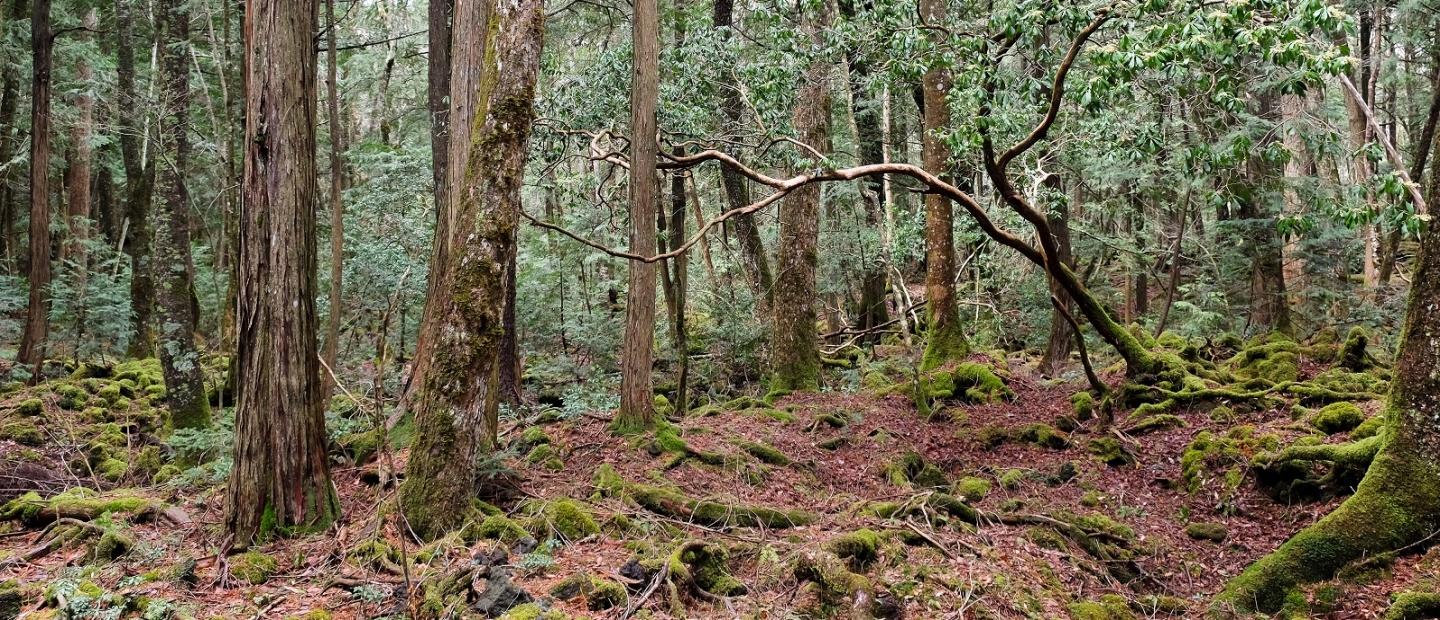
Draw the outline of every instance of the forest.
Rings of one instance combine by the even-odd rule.
[[[1426,204],[1440,204],[1440,3],[1418,0],[0,0],[0,619],[449,619],[1385,619],[1440,619],[1440,237]]]

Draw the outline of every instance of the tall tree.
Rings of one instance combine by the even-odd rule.
[[[1251,261],[1249,326],[1256,331],[1277,331],[1288,333],[1293,331],[1282,255],[1283,243],[1276,230],[1275,221],[1282,194],[1277,187],[1281,172],[1280,164],[1270,161],[1257,150],[1248,160],[1232,188],[1236,198],[1236,215],[1245,222],[1244,248]],[[1268,92],[1256,97],[1257,117],[1273,122],[1279,119],[1279,95]],[[1271,131],[1256,143],[1262,148],[1277,139]]]
[[[866,251],[879,250],[862,256],[863,271],[859,303],[854,327],[859,330],[872,330],[890,322],[886,303],[888,263],[884,254],[883,237],[880,233],[890,207],[884,177],[876,176],[860,182],[865,226],[881,243],[867,244]],[[849,49],[847,53],[849,99],[858,149],[860,166],[885,163],[885,148],[882,106],[867,90],[872,71],[868,60],[859,49]],[[839,11],[848,20],[853,20],[859,15],[856,5],[858,0],[843,0],[838,3]],[[880,334],[876,333],[866,339],[873,342]],[[871,3],[863,2],[861,8],[868,10]]]
[[[816,324],[818,247],[821,187],[815,183],[797,190],[780,204],[776,289],[774,294],[772,371],[771,390],[816,390],[819,386],[820,362]],[[828,80],[834,67],[834,62],[817,52],[806,68],[798,90],[792,122],[799,141],[815,149],[828,150],[829,136],[830,94]],[[830,25],[829,2],[823,2],[802,16],[803,27],[817,48],[820,42],[820,33]],[[822,165],[812,161],[811,166]]]
[[[921,368],[934,368],[968,353],[969,346],[961,327],[955,290],[956,262],[953,235],[953,207],[950,199],[935,193],[927,193],[924,198],[925,216],[927,341]],[[952,155],[943,134],[951,123],[947,95],[952,83],[949,71],[941,66],[928,68],[922,79],[922,166],[944,178],[950,176]],[[946,0],[921,0],[920,12],[925,23],[942,24],[949,20]]]
[[[342,197],[344,170],[343,155],[344,149],[338,98],[337,24],[334,0],[326,0],[327,28],[327,123],[329,128],[330,226],[330,274],[327,322],[324,345],[324,357],[329,368],[335,368],[337,362],[339,331],[341,312],[344,245],[344,209]]]
[[[132,335],[127,352],[128,357],[141,358],[154,356],[155,344],[153,313],[155,308],[155,288],[152,275],[152,254],[153,236],[150,213],[155,177],[154,157],[147,157],[148,125],[144,120],[145,111],[150,107],[137,90],[134,39],[136,0],[115,0],[117,47],[117,80],[120,144],[126,183],[126,218],[128,225],[128,236],[124,248],[130,258],[132,275],[131,282]]]
[[[188,135],[190,94],[189,67],[189,14],[182,0],[167,0],[160,6],[167,44],[160,47],[164,89],[158,148],[164,159],[160,166],[159,176],[164,195],[154,212],[154,229],[158,234],[155,244],[159,351],[166,388],[166,400],[175,428],[202,428],[210,424],[209,406],[199,352],[195,343],[197,322],[189,218],[189,197],[185,179],[186,165],[191,155]]]
[[[315,298],[317,178],[315,172],[316,49],[312,39],[317,21],[316,0],[249,0],[246,4],[246,56],[245,153],[239,255],[237,400],[234,467],[228,488],[227,527],[240,547],[277,532],[324,529],[337,518],[340,508],[329,473],[319,371]]]
[[[629,174],[630,214],[631,218],[630,251],[641,256],[654,255],[657,245],[656,215],[657,211],[656,159],[658,154],[657,117],[659,73],[659,29],[657,0],[637,0],[634,4],[632,35],[633,58],[631,92],[631,158]],[[630,261],[625,325],[621,356],[621,381],[620,408],[612,424],[612,430],[624,433],[648,428],[653,425],[654,412],[651,385],[656,305],[656,265],[650,262]]]
[[[438,307],[432,327],[429,368],[412,400],[417,432],[401,493],[401,505],[410,528],[423,539],[433,539],[472,518],[471,506],[478,481],[477,456],[491,444],[499,401],[498,369],[505,298],[514,247],[542,43],[544,13],[542,0],[498,3],[482,23],[471,23],[458,12],[454,32],[456,42],[479,40],[481,71],[494,79],[481,80],[474,95],[476,121],[469,132],[471,143],[487,147],[469,150],[463,184],[451,188],[459,206],[451,223],[451,262],[442,295],[430,301]]]
[[[1050,326],[1045,351],[1036,368],[1043,374],[1055,375],[1068,360],[1076,334],[1065,314],[1072,312],[1073,303],[1062,285],[1053,277],[1047,277],[1048,287],[1053,300],[1058,300],[1060,305],[1051,309]],[[1052,206],[1048,211],[1051,230],[1055,238],[1056,247],[1060,250],[1059,260],[1072,270],[1076,267],[1072,251],[1069,223],[1070,210],[1067,198],[1063,194],[1063,180],[1058,174],[1049,173],[1041,181],[1040,185],[1047,194],[1046,202]]]
[[[774,281],[764,244],[752,213],[743,213],[732,219],[739,242],[744,270],[761,307],[761,314],[767,314]],[[723,132],[732,138],[737,138],[741,130],[743,104],[740,87],[733,71],[722,69],[719,88],[721,95],[720,111]],[[721,169],[722,188],[729,208],[735,210],[751,203],[749,188],[741,174],[727,165]],[[713,23],[722,42],[728,44],[733,40],[734,0],[715,0],[713,7]],[[731,140],[726,142],[725,151],[733,157],[738,153]]]
[[[66,177],[66,211],[64,221],[67,232],[58,254],[62,266],[73,260],[77,265],[77,273],[83,278],[86,269],[85,242],[89,235],[91,215],[92,166],[93,152],[91,137],[94,127],[95,96],[91,90],[94,78],[94,68],[89,58],[83,53],[75,64],[76,78],[83,88],[73,99],[77,117],[71,128]],[[89,33],[98,28],[98,11],[92,7],[82,20],[82,28],[76,37],[82,40],[89,39]]]
[[[0,69],[0,161],[11,161],[19,139],[20,132],[16,122],[19,106],[21,76],[19,63],[9,58]],[[18,250],[18,239],[14,228],[19,210],[15,204],[17,194],[15,172],[19,167],[7,167],[0,174],[0,258],[8,274],[12,265],[11,261]],[[8,17],[13,20],[21,16],[26,5],[24,0],[12,0],[9,6]]]
[[[52,63],[51,0],[35,0],[32,7],[31,23],[32,43],[32,97],[30,167],[30,216],[29,237],[30,249],[27,318],[17,359],[20,364],[38,366],[43,360],[48,329],[49,287],[51,280],[51,248],[50,229],[49,172],[51,117]]]

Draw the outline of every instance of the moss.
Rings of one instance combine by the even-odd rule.
[[[727,460],[723,454],[695,449],[690,444],[680,437],[675,428],[671,426],[666,426],[655,431],[653,446],[657,451],[674,455],[680,458],[675,463],[687,458],[696,460],[709,465],[722,466],[726,464]]]
[[[329,611],[322,609],[314,609],[299,615],[286,616],[286,620],[333,620],[333,616]]]
[[[814,584],[814,589],[823,605],[832,610],[867,610],[869,602],[873,600],[873,587],[868,579],[851,571],[841,559],[830,553],[803,553],[792,563],[792,573],[797,580]],[[831,615],[825,610],[816,610],[818,615]],[[851,617],[869,617],[868,613],[864,615],[857,614]]]
[[[559,471],[564,468],[564,464],[553,444],[542,444],[535,447],[526,455],[525,460],[529,464],[541,466],[552,471]]]
[[[1052,449],[1063,449],[1069,446],[1069,437],[1049,424],[1039,423],[1032,423],[1020,428],[1015,434],[1015,438],[1024,442]]]
[[[767,407],[748,409],[746,411],[762,417],[785,423],[795,422],[796,418],[794,414],[788,411]]]
[[[1350,402],[1337,402],[1326,406],[1312,416],[1309,422],[1313,427],[1327,434],[1332,434],[1349,431],[1360,425],[1365,419],[1365,414],[1359,407]]]
[[[102,387],[97,391],[97,395],[107,403],[112,404],[126,397],[124,387],[121,383],[115,382],[111,382]],[[164,386],[161,386],[162,391]]]
[[[552,500],[539,504],[537,508],[532,508],[535,516],[531,523],[530,530],[539,538],[558,538],[568,541],[575,541],[600,533],[600,529],[591,512],[574,500],[561,498]]]
[[[1209,413],[1209,417],[1212,421],[1226,424],[1233,423],[1237,417],[1233,408],[1224,405],[1220,405],[1213,408]]]
[[[472,527],[462,531],[462,538],[469,539],[481,539],[498,540],[509,543],[513,543],[530,536],[529,532],[514,520],[502,515],[489,515],[484,517]]]
[[[1071,396],[1071,401],[1072,409],[1076,419],[1083,421],[1091,419],[1095,413],[1095,399],[1093,394],[1088,391],[1080,391]]]
[[[1087,441],[1087,451],[1096,459],[1108,465],[1116,467],[1134,464],[1137,459],[1126,446],[1119,440],[1113,437],[1097,437]]]
[[[816,443],[816,447],[822,449],[832,451],[836,450],[849,444],[849,438],[843,435],[839,435]]]
[[[1195,540],[1206,540],[1217,543],[1223,542],[1228,536],[1228,529],[1223,523],[1209,522],[1195,522],[1187,525],[1185,531],[1186,535]]]
[[[30,398],[23,401],[17,405],[16,412],[24,416],[38,416],[43,413],[44,405],[43,401],[38,398]]]
[[[26,602],[26,595],[19,582],[12,579],[0,583],[0,620],[13,620],[18,617]]]
[[[82,387],[72,384],[67,383],[56,386],[54,390],[58,397],[57,403],[59,407],[66,410],[75,411],[79,410],[87,404],[89,399],[89,395]]]
[[[26,524],[33,526],[46,524],[60,517],[67,517],[91,520],[104,514],[133,515],[156,510],[159,506],[156,501],[139,495],[119,490],[103,494],[87,488],[77,487],[48,498],[43,498],[36,492],[29,492],[8,502],[0,510],[0,519],[17,519]]]
[[[547,610],[538,603],[531,602],[513,607],[500,616],[498,620],[570,620],[570,616],[558,610]]]
[[[130,552],[136,544],[134,539],[113,527],[107,527],[105,531],[89,550],[87,559],[93,562],[107,562],[117,559]]]
[[[940,367],[951,361],[962,359],[969,354],[970,348],[958,321],[953,316],[938,327],[935,323],[936,319],[932,316],[930,329],[927,335],[927,339],[920,366],[922,372]]]
[[[663,417],[667,417],[673,414],[675,410],[673,405],[666,396],[657,393],[652,400],[652,404],[656,416]]]
[[[1028,476],[1023,470],[1011,468],[1002,472],[998,478],[998,481],[1002,487],[1008,490],[1013,490],[1017,489],[1021,486]]]
[[[1383,620],[1419,620],[1433,618],[1440,618],[1440,593],[1434,592],[1416,592],[1412,591],[1401,593],[1395,596],[1393,601],[1383,617]]]
[[[271,556],[255,551],[250,551],[230,557],[227,562],[231,576],[243,582],[254,585],[265,583],[277,571],[277,561]]]
[[[1383,416],[1372,416],[1351,430],[1349,436],[1353,440],[1366,439],[1372,437],[1379,436],[1385,427],[1385,421]]]
[[[671,575],[683,584],[687,582],[708,593],[723,596],[737,596],[747,593],[747,587],[731,574],[728,567],[729,552],[721,545],[691,541],[678,546],[672,551],[667,561]]]
[[[594,486],[602,496],[613,496],[621,494],[623,492],[625,484],[624,480],[610,463],[603,463],[597,469],[594,475]]]
[[[123,479],[129,473],[129,465],[124,460],[113,458],[108,458],[99,463],[95,469],[97,474],[102,478],[110,482],[117,482]]]
[[[978,502],[982,500],[990,493],[992,486],[989,480],[976,477],[965,477],[955,483],[953,490],[956,494],[967,501]]]
[[[746,440],[741,439],[734,442],[744,451],[762,462],[773,465],[780,466],[790,465],[791,459],[782,452],[774,447],[764,443]]]
[[[530,426],[523,431],[518,439],[511,444],[511,448],[518,452],[528,452],[538,446],[553,442],[544,429],[538,426]]]
[[[1125,599],[1118,595],[1108,594],[1103,596],[1097,601],[1090,601],[1074,603],[1068,606],[1068,610],[1073,620],[1135,620],[1136,616],[1131,610]]]
[[[674,489],[640,484],[627,484],[626,488],[632,498],[641,506],[653,512],[714,527],[765,527],[775,529],[807,525],[815,521],[815,517],[807,512],[796,510],[782,510],[756,506],[733,505],[707,500],[694,499]]]
[[[853,570],[862,571],[878,559],[881,539],[877,533],[867,528],[844,534],[832,539],[826,543],[826,549],[846,562]]]
[[[1367,351],[1369,338],[1367,333],[1362,327],[1356,326],[1350,329],[1344,341],[1340,346],[1337,356],[1338,366],[1357,372],[1362,372],[1371,368],[1374,364]]]
[[[949,482],[944,473],[937,467],[927,462],[917,453],[913,451],[908,451],[883,466],[882,475],[892,484],[903,487],[911,485],[922,488],[940,488],[948,486]]]
[[[1162,595],[1145,595],[1131,602],[1131,607],[1147,617],[1153,617],[1159,615],[1177,615],[1185,613],[1189,609],[1189,604],[1185,599],[1174,596]]]
[[[592,588],[590,592],[586,594],[586,600],[587,608],[591,611],[600,611],[623,606],[628,602],[628,594],[624,586],[612,580],[595,577],[591,581]]]
[[[338,438],[337,443],[350,456],[354,463],[359,464],[367,463],[380,452],[381,442],[385,435],[384,429],[379,428],[347,434]]]
[[[34,422],[27,420],[20,420],[0,426],[0,438],[6,439],[22,445],[31,446],[39,446],[43,444],[45,437]]]
[[[350,549],[346,554],[347,559],[358,567],[376,570],[385,570],[390,567],[399,568],[403,560],[402,552],[385,540],[378,538],[371,538],[361,542]]]

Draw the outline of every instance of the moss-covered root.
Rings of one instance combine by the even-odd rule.
[[[1321,461],[1333,463],[1337,470],[1364,471],[1375,458],[1381,446],[1381,437],[1377,435],[1358,441],[1340,444],[1300,445],[1291,446],[1272,456],[1258,456],[1255,462],[1256,466],[1270,467],[1296,461]]]
[[[667,569],[673,582],[680,584],[699,597],[709,599],[718,596],[723,597],[744,595],[747,591],[746,586],[730,574],[728,566],[729,552],[722,546],[702,541],[688,541],[676,547],[667,560]]]
[[[1440,593],[1422,592],[1405,592],[1396,596],[1391,606],[1381,620],[1421,620],[1431,618],[1440,618]]]
[[[86,521],[90,521],[107,513],[130,516],[136,518],[163,516],[173,521],[181,519],[180,515],[171,516],[163,503],[143,496],[116,491],[102,495],[90,489],[77,487],[48,498],[43,498],[36,492],[29,492],[6,503],[0,510],[0,519],[20,521],[28,526],[40,526],[64,518]]]
[[[814,611],[857,620],[867,620],[874,617],[875,592],[870,580],[863,576],[850,571],[846,563],[834,554],[826,551],[810,551],[798,555],[792,563],[792,575],[803,584],[812,584],[811,589],[822,608]]]
[[[947,321],[943,327],[932,328],[929,333],[920,366],[922,372],[932,370],[940,367],[951,361],[961,360],[969,354],[970,348],[958,321]]]
[[[807,525],[816,519],[812,514],[797,510],[783,510],[757,506],[734,505],[692,498],[674,489],[640,484],[627,484],[625,489],[633,500],[646,509],[659,514],[712,527],[762,527],[776,529]]]
[[[1393,444],[1379,452],[1355,494],[1334,511],[1315,524],[1301,531],[1274,552],[1258,561],[1230,582],[1211,607],[1216,617],[1253,611],[1272,613],[1282,607],[1288,593],[1298,585],[1330,578],[1341,568],[1362,557],[1397,550],[1427,539],[1440,525],[1440,465],[1426,458],[1406,457],[1404,450],[1396,450]]]

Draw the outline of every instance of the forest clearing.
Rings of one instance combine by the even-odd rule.
[[[796,0],[0,0],[0,618],[115,619],[843,619],[1440,618],[1440,238],[1427,205],[1440,203],[1440,10],[1425,1],[1247,0]]]

